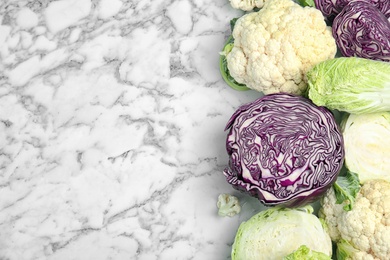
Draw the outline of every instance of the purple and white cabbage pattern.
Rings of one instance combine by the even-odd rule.
[[[329,17],[336,16],[350,0],[314,0],[315,6],[316,8],[320,10],[325,17]]]
[[[318,9],[322,12],[325,17],[333,17],[340,13],[345,6],[350,2],[354,0],[314,0],[315,6]],[[390,1],[388,0],[364,0],[367,2],[376,7],[382,13],[387,17],[385,18],[390,18]]]
[[[318,107],[307,98],[281,93],[264,96],[252,102],[242,106],[234,113],[228,122],[225,130],[229,130],[226,142],[226,147],[229,158],[229,166],[223,171],[228,182],[235,188],[256,197],[266,206],[278,205],[291,206],[298,206],[313,202],[327,190],[336,179],[344,161],[344,152],[342,136],[332,113],[324,107]]]
[[[379,11],[375,6],[365,1],[358,0],[348,3],[333,21],[332,30],[337,45],[342,55],[346,57],[351,57],[351,56],[371,59],[375,60],[390,61],[390,23],[387,19],[384,14]],[[390,1],[387,0],[387,4],[390,5]]]

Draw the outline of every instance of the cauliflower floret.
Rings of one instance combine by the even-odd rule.
[[[305,74],[311,67],[320,62],[335,57],[337,47],[331,32],[331,28],[326,25],[323,15],[319,10],[309,7],[302,7],[291,0],[267,0],[260,11],[247,14],[238,19],[233,30],[234,46],[226,56],[227,64],[230,74],[238,83],[244,84],[249,88],[268,94],[282,92],[301,95],[306,90],[307,84],[305,80]]]
[[[329,234],[332,240],[338,243],[349,243],[354,249],[349,251],[349,259],[390,259],[390,183],[384,180],[369,180],[363,184],[357,196],[352,210],[348,211],[343,210],[343,204],[336,204],[336,197],[333,189],[329,189],[321,202],[322,205],[318,215],[323,219],[327,225]]]
[[[223,217],[227,216],[231,217],[236,215],[236,214],[240,213],[241,209],[238,198],[232,195],[226,194],[220,194],[218,197],[217,206],[219,210],[218,209],[218,214]]]
[[[254,9],[255,7],[259,8],[263,7],[264,3],[264,0],[230,0],[230,3],[232,7],[236,9],[240,9],[244,11],[250,11]]]

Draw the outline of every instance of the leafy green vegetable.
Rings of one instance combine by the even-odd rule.
[[[344,176],[338,176],[337,181],[333,184],[333,188],[335,192],[336,198],[336,203],[339,204],[345,203],[345,206],[342,208],[346,211],[350,211],[353,207],[354,202],[357,195],[359,191],[361,186],[360,185],[359,179],[357,174],[347,170]]]
[[[313,207],[309,205],[299,208],[290,208],[274,207],[260,212],[241,224],[237,232],[232,249],[231,259],[236,260],[281,259],[303,245],[315,251],[330,255],[332,254],[332,246],[330,236],[323,227],[321,222],[313,213]]]
[[[354,57],[341,57],[324,61],[316,65],[310,70],[306,74],[308,81],[308,96],[317,106],[325,106],[330,109],[334,109],[354,114],[359,114],[377,112],[390,111],[390,63],[386,62]]]
[[[343,260],[350,259],[350,256],[361,251],[355,248],[347,241],[343,239],[337,243],[336,255],[338,260]]]
[[[331,260],[331,257],[321,252],[317,252],[312,250],[305,245],[302,245],[295,251],[288,255],[283,258],[283,260]]]

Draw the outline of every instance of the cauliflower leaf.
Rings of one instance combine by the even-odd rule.
[[[333,185],[333,190],[334,188],[336,199],[336,203],[338,204],[342,204],[343,202],[343,209],[346,211],[352,210],[355,199],[360,189],[360,185],[358,175],[348,170],[347,170],[344,176],[339,175],[336,181]]]

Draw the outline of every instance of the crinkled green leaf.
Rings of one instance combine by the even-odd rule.
[[[362,114],[378,112],[390,111],[390,62],[381,61],[355,57],[337,57],[339,58],[329,59],[319,63],[314,66],[305,74],[308,82],[308,96],[317,106],[324,106],[332,110],[337,110],[353,114]]]

